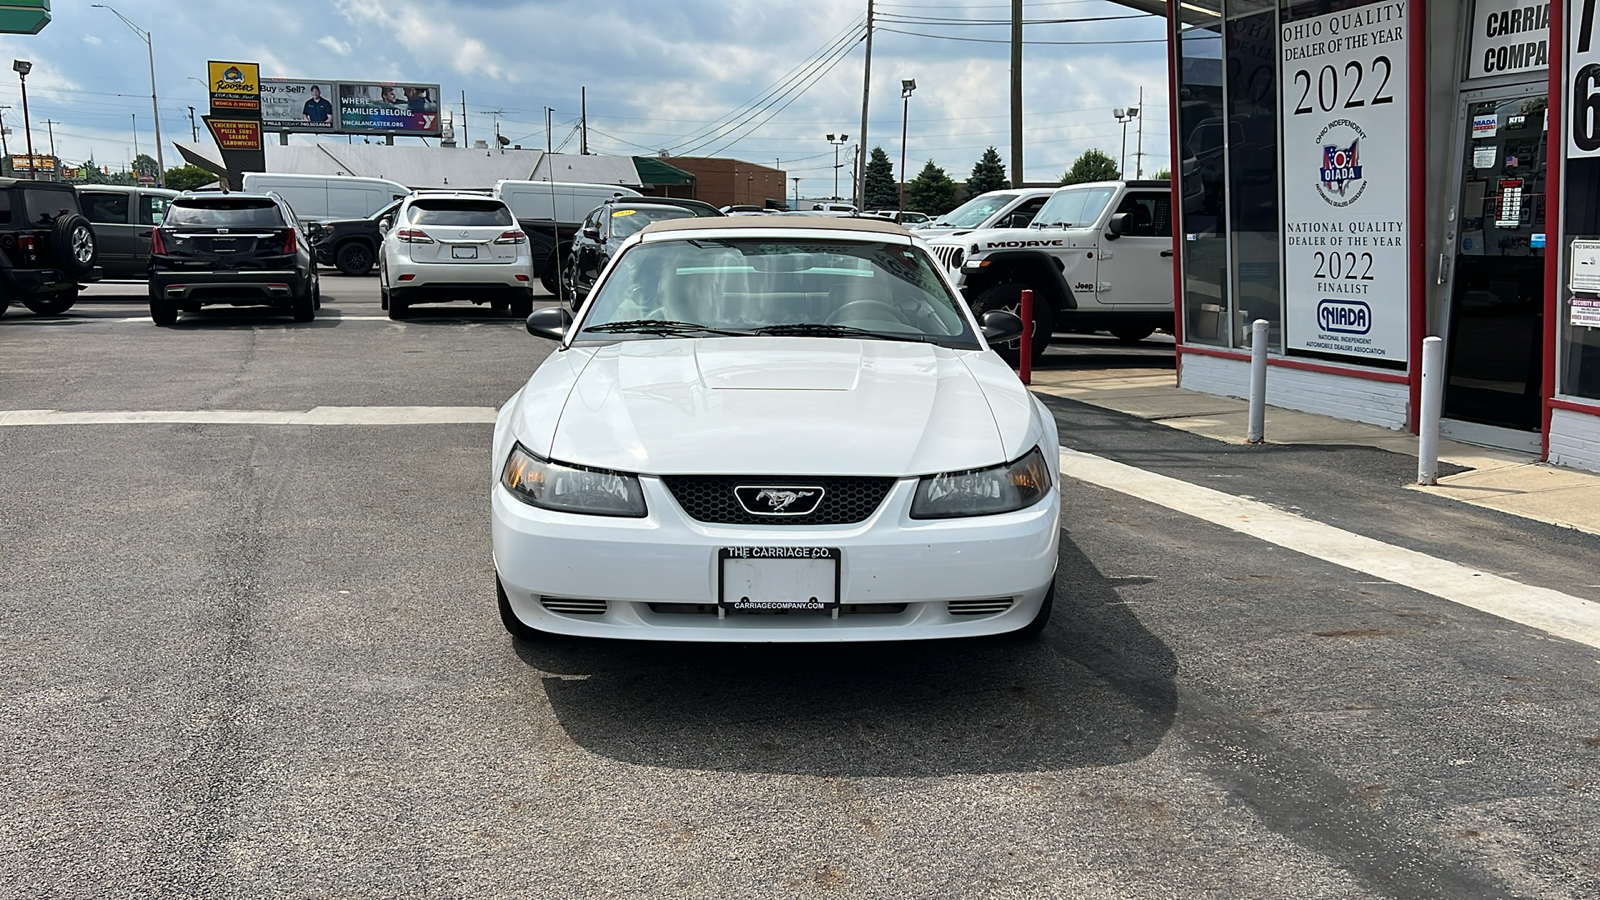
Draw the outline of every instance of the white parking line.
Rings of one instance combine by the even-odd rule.
[[[22,410],[0,411],[0,427],[13,426],[169,424],[352,426],[447,424],[493,424],[497,410],[492,407],[335,407],[321,406],[305,411],[246,410],[129,411],[94,411]]]
[[[1550,589],[1532,586],[1306,519],[1257,501],[1242,498],[1074,450],[1062,449],[1060,456],[1063,476],[1114,490],[1301,553],[1567,639],[1600,649],[1600,604]]]

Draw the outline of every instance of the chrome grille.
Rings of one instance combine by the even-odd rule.
[[[1013,598],[1007,597],[985,599],[949,601],[948,606],[949,614],[955,616],[966,616],[989,615],[1005,612],[1014,604]]]
[[[606,613],[608,605],[606,601],[600,600],[572,599],[548,597],[543,597],[540,602],[543,607],[552,612],[571,615],[602,615]]]
[[[882,503],[894,485],[894,478],[854,477],[679,476],[664,476],[662,480],[679,504],[691,518],[706,523],[769,526],[804,526],[853,524],[865,521]],[[761,516],[748,513],[735,496],[735,488],[741,486],[784,487],[822,487],[825,494],[814,510],[806,515],[780,516]]]

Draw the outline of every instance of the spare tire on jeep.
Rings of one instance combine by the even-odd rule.
[[[75,279],[89,274],[93,269],[97,260],[97,241],[90,222],[79,213],[58,217],[52,227],[51,246],[55,265],[63,270],[68,278]]]

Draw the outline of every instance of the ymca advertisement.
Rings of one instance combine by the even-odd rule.
[[[436,136],[440,133],[439,85],[341,82],[338,87],[339,133],[361,133]]]
[[[1287,348],[1352,357],[1352,361],[1405,362],[1409,349],[1407,220],[1408,186],[1408,72],[1406,30],[1407,0],[1388,0],[1281,25],[1283,221]]]

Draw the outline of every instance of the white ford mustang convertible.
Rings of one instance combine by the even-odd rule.
[[[623,244],[576,315],[558,307],[534,311],[527,329],[560,344],[498,414],[492,453],[493,554],[502,622],[517,637],[557,634],[670,641],[799,642],[926,639],[1040,631],[1051,612],[1058,547],[1058,438],[1053,418],[987,344],[1017,339],[1023,324],[1008,312],[990,312],[978,322],[921,242],[894,224],[867,220],[746,217],[673,220],[652,224]]]

